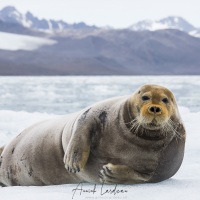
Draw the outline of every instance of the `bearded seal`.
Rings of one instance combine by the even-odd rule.
[[[33,125],[22,132],[2,149],[0,161],[0,184],[6,186],[24,185],[22,186],[37,185],[46,185],[76,183],[82,182],[114,184],[129,184],[155,182],[160,182],[173,176],[178,170],[182,162],[184,154],[185,138],[185,129],[178,110],[175,98],[172,92],[166,88],[156,85],[144,85],[129,96],[118,97],[105,100],[88,107],[79,112],[70,114],[56,119],[47,120]]]

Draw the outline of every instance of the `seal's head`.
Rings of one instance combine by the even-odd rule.
[[[164,87],[157,85],[145,85],[141,87],[131,96],[130,100],[130,104],[131,114],[133,117],[133,123],[134,125],[139,127],[140,126],[148,130],[164,130],[164,129],[168,130],[173,127],[175,119],[180,119],[179,115],[175,98],[172,92],[168,89]]]

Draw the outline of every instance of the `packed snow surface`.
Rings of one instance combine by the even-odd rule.
[[[177,199],[186,200],[199,200],[200,198],[200,138],[200,118],[199,95],[200,77],[161,77],[157,76],[155,77],[50,77],[42,77],[38,78],[28,77],[0,77],[1,90],[0,91],[0,145],[6,144],[22,130],[26,127],[36,122],[51,118],[55,118],[61,114],[78,110],[94,102],[113,96],[128,94],[140,85],[147,83],[154,83],[166,86],[172,90],[176,96],[180,112],[186,128],[187,133],[185,155],[183,163],[179,171],[172,178],[162,182],[154,184],[132,185],[106,185],[108,186],[97,185],[94,193],[94,184],[86,184],[78,185],[74,184],[54,186],[49,186],[35,187],[37,186],[23,187],[18,186],[12,187],[0,187],[0,199],[5,200],[41,200],[46,199],[50,200],[77,199],[103,199],[158,200],[173,200]],[[80,190],[75,191],[76,187]],[[14,107],[10,106],[12,102]],[[2,108],[4,104],[6,109]],[[120,193],[116,193],[119,189]]]
[[[47,45],[52,45],[56,43],[56,41],[49,39],[37,37],[29,36],[25,35],[21,35],[10,33],[0,32],[0,49],[13,51],[18,50],[28,50],[28,51],[37,49],[42,46]],[[9,44],[8,42],[9,40]]]

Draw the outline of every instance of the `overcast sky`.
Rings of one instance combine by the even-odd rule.
[[[45,18],[62,19],[70,23],[78,22],[83,21],[90,25],[94,24],[98,26],[104,26],[109,25],[117,28],[121,28],[129,26],[141,20],[148,19],[157,20],[165,17],[170,15],[181,16],[197,27],[200,27],[200,0],[134,0],[0,0],[0,9],[8,5],[14,5],[19,11],[24,12],[28,10],[40,18]]]

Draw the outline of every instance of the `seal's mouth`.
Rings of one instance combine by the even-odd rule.
[[[154,123],[152,122],[147,125],[154,127],[158,126]]]
[[[141,134],[138,134],[139,137],[147,140],[161,140],[165,138],[165,135],[161,133],[163,133],[163,129],[164,125],[163,122],[160,122],[160,123],[155,119],[154,119],[150,122],[142,123],[141,125],[143,129],[143,132],[141,129]]]
[[[169,136],[167,135],[173,135],[177,134],[176,129],[175,123],[170,119],[163,118],[161,119],[156,118],[150,119],[138,117],[137,117],[130,122],[126,124],[130,125],[129,130],[133,133],[138,137],[147,140],[161,140],[167,137]]]
[[[157,123],[159,122],[155,119],[154,119],[150,122],[142,123],[143,128],[150,130],[158,130],[162,128],[163,127],[163,123]]]
[[[150,124],[145,124],[141,125],[143,126],[143,128],[150,130],[158,130],[162,128],[162,127],[163,126],[152,123],[148,123]]]

